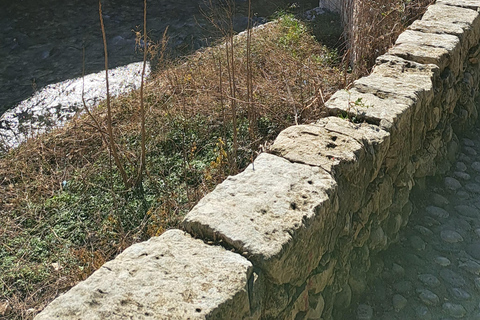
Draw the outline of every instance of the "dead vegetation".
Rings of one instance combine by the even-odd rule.
[[[13,150],[0,154],[0,270],[0,319],[30,319],[57,295],[87,277],[95,270],[131,244],[160,234],[168,228],[176,227],[183,216],[198,200],[226,177],[242,170],[287,126],[314,121],[323,116],[323,104],[335,91],[351,81],[353,75],[335,51],[315,41],[308,27],[289,15],[281,15],[278,21],[233,38],[229,32],[217,46],[201,50],[181,61],[165,62],[145,85],[142,93],[135,91],[125,96],[111,100],[111,123],[116,146],[126,175],[132,177],[138,174],[138,162],[142,163],[145,174],[140,188],[125,188],[124,180],[117,170],[102,128],[108,127],[108,107],[103,104],[91,111],[98,124],[90,116],[80,115],[64,127],[30,140]],[[145,113],[145,142],[140,134],[141,112],[140,98],[142,94]],[[137,152],[144,142],[144,156]]]

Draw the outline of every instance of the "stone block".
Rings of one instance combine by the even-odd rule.
[[[458,37],[450,34],[444,34],[428,33],[412,30],[406,30],[398,37],[394,47],[389,50],[388,54],[398,56],[418,63],[427,64],[435,64],[442,70],[448,65],[455,75],[458,75],[460,71],[460,61],[458,58],[461,46],[459,45],[460,41]]]
[[[440,4],[454,6],[476,10],[480,9],[480,1],[478,0],[437,0],[435,4]]]
[[[381,166],[389,146],[389,134],[375,125],[363,124],[357,124],[335,117],[327,117],[311,125],[305,125],[291,126],[280,133],[271,148],[271,152],[293,162],[304,163],[313,166],[319,166],[331,174],[338,183],[338,193],[340,199],[349,199],[349,201],[340,201],[340,210],[351,211],[356,211],[361,207],[367,186],[376,176]]]
[[[460,39],[462,47],[462,55],[469,51],[467,50],[478,42],[480,30],[480,17],[478,12],[469,8],[448,5],[438,2],[434,5],[431,5],[420,20],[415,20],[409,28],[410,30],[419,31],[425,33],[448,34],[457,36]],[[457,59],[462,60],[466,57],[462,56]]]
[[[246,259],[221,247],[205,245],[203,241],[194,239],[180,230],[169,230],[159,237],[155,237],[146,242],[135,244],[128,248],[115,259],[105,264],[86,280],[80,283],[66,293],[60,296],[45,308],[35,319],[38,320],[47,319],[165,319],[242,319],[250,315],[247,283],[252,273],[252,264]]]
[[[421,147],[421,143],[427,129],[435,126],[439,116],[433,110],[431,103],[434,98],[433,79],[438,76],[439,69],[434,65],[425,65],[413,62],[397,57],[385,54],[377,59],[377,65],[371,75],[355,81],[353,88],[349,90],[337,91],[326,104],[330,114],[340,115],[346,114],[349,118],[378,125],[391,134],[390,143],[390,149],[386,157],[385,164],[393,178],[401,170],[399,163],[405,163],[408,157]]]
[[[277,284],[290,283],[294,285],[301,285],[308,275],[318,264],[323,254],[335,243],[338,207],[337,185],[331,175],[321,168],[295,163],[270,154],[260,154],[255,161],[240,174],[228,178],[201,200],[184,219],[183,226],[189,232],[202,238],[221,242],[247,257],[254,265],[262,270],[272,282]]]

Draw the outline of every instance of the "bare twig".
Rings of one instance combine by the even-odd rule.
[[[101,0],[99,0],[99,14],[102,34],[103,40],[105,60],[105,70],[107,105],[107,130],[109,141],[109,149],[113,156],[116,165],[119,171],[126,189],[129,189],[131,185],[117,151],[117,148],[114,139],[112,124],[112,116],[110,96],[109,88],[108,73],[108,53],[107,46],[105,29],[103,20],[102,11]]]

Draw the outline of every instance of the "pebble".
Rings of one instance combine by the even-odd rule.
[[[415,235],[410,237],[410,243],[413,249],[420,251],[424,250],[426,245],[424,241],[419,236],[415,236]]]
[[[460,288],[450,288],[450,292],[454,299],[459,300],[469,300],[471,297],[471,295],[467,292],[464,290]]]
[[[458,160],[459,160],[463,162],[468,164],[472,162],[471,158],[464,154],[465,153],[460,153],[458,156]]]
[[[479,291],[480,291],[480,278],[475,278],[474,281],[475,288]]]
[[[399,294],[395,294],[392,301],[394,309],[397,311],[401,310],[402,309],[406,306],[408,301],[407,300],[406,298]]]
[[[458,304],[450,303],[451,302],[446,302],[442,305],[442,309],[449,315],[455,318],[463,318],[466,314],[466,310],[462,305]]]
[[[413,288],[413,286],[411,282],[406,280],[403,280],[398,282],[393,285],[393,288],[396,292],[405,294],[411,292]]]
[[[467,260],[467,261],[459,263],[459,267],[471,273],[476,275],[480,275],[480,264],[476,262],[471,260]]]
[[[465,189],[466,189],[471,192],[476,193],[480,193],[480,184],[476,183],[468,183],[465,185]]]
[[[456,211],[460,214],[464,216],[475,218],[480,217],[480,210],[471,206],[465,205],[458,205],[454,207]]]
[[[437,220],[429,216],[424,216],[423,219],[426,225],[430,227],[441,225],[441,223]]]
[[[467,170],[467,165],[466,167],[465,163],[461,162],[456,162],[455,168],[457,169],[455,170],[461,171],[463,172]]]
[[[475,231],[476,234],[479,238],[480,236],[480,228],[476,228]]]
[[[444,257],[439,256],[435,258],[435,262],[441,266],[445,267],[450,265],[451,263],[449,259],[445,257]]]
[[[433,206],[428,206],[427,208],[426,206],[426,211],[431,215],[436,218],[443,218],[441,219],[447,218],[449,217],[449,213],[444,209],[439,207]]]
[[[443,196],[437,193],[433,193],[431,196],[431,199],[434,205],[443,208],[450,204],[449,200]]]
[[[433,232],[429,229],[425,227],[420,225],[417,225],[413,228],[418,231],[421,235],[429,237],[433,235]]]
[[[446,177],[444,180],[444,184],[447,190],[455,191],[461,188],[462,186],[460,182],[456,179],[451,177]]]
[[[421,320],[432,320],[432,318],[431,314],[429,310],[426,306],[417,306],[419,307],[415,308],[416,317]]]
[[[393,263],[392,267],[392,271],[394,275],[398,277],[402,277],[405,273],[405,271],[403,267],[398,264],[394,263]]]
[[[419,276],[418,274],[418,279],[425,285],[432,288],[437,287],[441,284],[437,277],[431,274],[420,274]]]
[[[470,139],[466,138],[464,138],[463,137],[462,142],[465,146],[472,147],[476,146],[475,145],[474,141]]]
[[[438,305],[440,301],[438,296],[434,293],[431,291],[427,289],[417,289],[417,292],[419,295],[420,300],[426,305],[429,306],[434,306]]]
[[[474,242],[470,244],[469,244],[466,249],[466,252],[474,258],[474,259],[479,260],[480,260],[480,242]]]
[[[458,190],[456,194],[458,199],[466,200],[470,198],[470,194],[467,192],[463,190]]]
[[[440,234],[442,240],[449,243],[454,243],[461,242],[464,240],[463,238],[458,232],[449,230],[442,230]]]
[[[474,162],[471,164],[471,168],[477,172],[480,172],[480,162]]]
[[[358,320],[371,320],[373,316],[373,308],[370,306],[366,304],[359,304],[357,308],[357,313],[356,311],[357,319]]]
[[[464,278],[455,272],[449,269],[441,269],[439,273],[441,278],[450,284],[455,287],[461,287],[465,286],[466,282]]]
[[[471,177],[468,173],[464,172],[456,171],[458,172],[454,172],[454,175],[455,177],[466,181],[471,179]]]
[[[476,156],[477,154],[476,150],[470,147],[466,146],[465,148],[464,146],[464,150],[468,155],[472,156]]]

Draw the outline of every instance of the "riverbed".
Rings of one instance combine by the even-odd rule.
[[[68,1],[48,0],[41,1],[29,0],[3,0],[0,6],[0,27],[3,31],[0,36],[0,115],[0,138],[7,147],[15,146],[26,138],[61,124],[73,116],[78,110],[83,109],[82,96],[84,91],[87,104],[91,107],[105,97],[104,51],[99,18],[98,2],[94,0],[72,0]],[[218,19],[225,11],[224,0],[147,0],[147,22],[148,46],[160,42],[165,31],[168,39],[165,55],[171,59],[190,53],[202,47],[213,44],[223,33],[214,25],[221,25]],[[137,32],[143,29],[143,1],[119,0],[102,0],[102,11],[106,32],[109,69],[111,69],[110,89],[115,96],[139,87],[143,42],[136,41]],[[256,0],[252,3],[253,23],[260,24],[266,22],[273,13],[291,6],[287,1]],[[240,32],[247,27],[247,2],[235,0],[232,4],[234,32]],[[296,12],[304,12],[318,5],[318,1],[304,0],[294,5]],[[155,58],[152,63],[155,69]],[[87,75],[83,80],[82,73]]]

